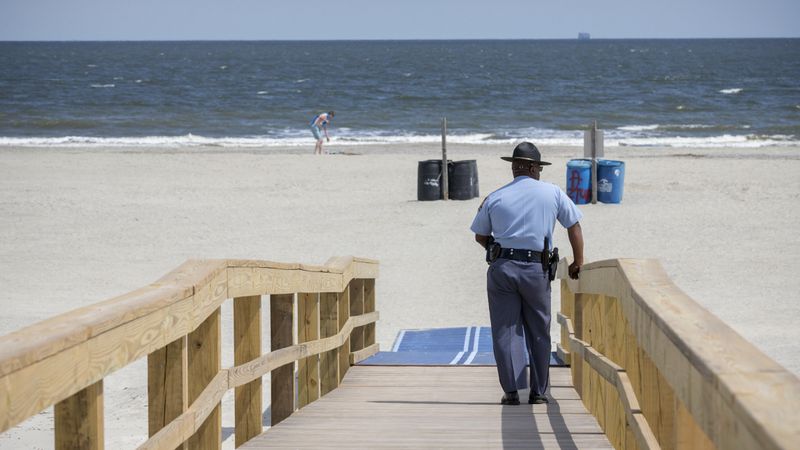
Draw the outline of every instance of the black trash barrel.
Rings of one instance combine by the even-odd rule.
[[[427,160],[418,162],[418,201],[426,201],[443,199],[441,183],[441,170],[442,160]]]
[[[464,160],[462,161],[456,161],[451,164],[449,170],[449,198],[456,200],[467,200],[479,196],[477,165],[476,160]]]

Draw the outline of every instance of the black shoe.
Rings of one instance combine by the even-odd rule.
[[[501,404],[504,405],[519,405],[520,403],[519,396],[517,392],[512,392],[510,393],[505,393],[501,399]]]
[[[545,404],[549,403],[549,399],[546,396],[542,395],[538,395],[534,394],[534,395],[529,396],[528,404]]]

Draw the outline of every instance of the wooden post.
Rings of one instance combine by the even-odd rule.
[[[322,293],[320,296],[320,337],[325,338],[333,336],[338,333],[338,298],[336,293]],[[323,396],[334,389],[338,386],[338,355],[339,349],[335,349],[321,354],[319,363],[320,371],[320,395]]]
[[[364,305],[364,313],[374,312],[376,307],[375,292],[375,279],[363,279]],[[376,340],[376,323],[369,323],[364,328],[364,346],[365,348],[374,344]]]
[[[446,141],[447,125],[446,116],[442,120],[442,186],[442,195],[444,200],[449,200],[449,182],[448,163],[447,158]]]
[[[573,299],[573,315],[572,319],[574,335],[576,339],[584,340],[583,325],[583,308],[585,303],[584,298],[585,294],[575,293]],[[587,396],[583,390],[584,382],[584,370],[588,366],[580,354],[573,353],[571,364],[573,379],[573,384],[576,390],[582,399]]]
[[[591,132],[591,147],[592,153],[591,160],[592,158],[591,176],[592,204],[597,204],[597,123],[598,122],[594,121]]]
[[[348,285],[342,293],[337,294],[338,300],[338,329],[341,330],[344,326],[350,316],[350,285]],[[343,346],[339,348],[339,375],[338,382],[341,383],[349,367],[350,352],[351,342],[349,337],[344,343]]]
[[[294,384],[294,361],[271,371],[271,426],[276,425],[291,415],[294,411],[294,401],[295,397]],[[271,295],[270,300],[271,326],[271,350],[273,351],[293,345],[293,326],[294,322],[293,311],[294,294],[282,294],[280,295]]]
[[[234,316],[234,364],[238,366],[246,363],[261,356],[261,296],[253,296],[233,298]],[[260,377],[250,382],[235,388],[235,447],[240,446],[263,431],[262,422],[262,379]]]
[[[184,336],[148,355],[148,433],[151,438],[165,426],[188,409],[188,370],[187,337]],[[178,449],[188,449],[185,441]]]
[[[103,379],[89,386],[56,404],[54,408],[55,430],[55,450],[100,450],[104,448],[103,396]]]
[[[319,339],[319,294],[313,293],[299,293],[298,298],[298,343],[310,342]],[[313,355],[298,361],[298,409],[303,407],[319,398],[319,355]]]
[[[188,400],[190,405],[196,400],[221,369],[221,335],[220,310],[218,307],[211,315],[192,332],[188,336],[188,347],[187,351],[188,367]],[[205,421],[190,438],[187,446],[192,449],[209,450],[217,450],[221,448],[221,413],[220,406],[218,403]]]
[[[360,279],[352,279],[350,283],[350,316],[356,316],[364,314],[364,282]],[[354,328],[351,337],[351,353],[363,349],[365,344],[364,337],[364,326]]]

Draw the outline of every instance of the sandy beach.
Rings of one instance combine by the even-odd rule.
[[[356,255],[380,260],[381,274],[377,282],[378,341],[387,350],[400,329],[488,324],[483,253],[468,228],[483,196],[511,180],[510,166],[498,157],[510,154],[514,145],[451,145],[448,156],[453,160],[477,159],[481,197],[467,201],[417,202],[417,161],[441,157],[436,144],[360,146],[330,145],[331,156],[313,156],[311,147],[225,148],[0,148],[0,306],[0,331],[3,335],[49,317],[119,295],[151,283],[189,258],[238,258],[321,264],[334,255]],[[605,157],[626,162],[625,192],[622,204],[582,205],[586,261],[623,257],[658,259],[681,289],[790,371],[800,374],[800,301],[800,237],[794,232],[800,220],[800,148],[647,148],[607,147]],[[106,443],[109,448],[132,448],[146,440],[146,363],[142,360],[106,379]],[[48,410],[0,436],[0,448],[52,448],[52,414]],[[542,147],[543,157],[553,163],[541,177],[565,189],[565,163],[583,154],[580,148]],[[223,311],[223,366],[233,365],[229,304]],[[233,449],[231,394],[222,405],[225,446]],[[557,226],[556,243],[563,255],[572,257],[565,231]],[[558,309],[559,287],[553,284],[553,312]],[[558,325],[553,321],[552,341],[558,340]]]

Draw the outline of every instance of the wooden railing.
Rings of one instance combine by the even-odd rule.
[[[349,257],[330,259],[324,267],[245,260],[191,260],[151,285],[125,295],[49,319],[0,338],[0,433],[54,404],[56,449],[103,449],[103,377],[142,357],[148,356],[148,425],[150,438],[139,447],[145,449],[219,449],[221,440],[220,400],[226,391],[235,388],[235,437],[236,447],[262,432],[262,376],[271,372],[271,416],[273,425],[338,386],[350,365],[376,352],[375,333],[375,279],[379,272],[377,261]],[[233,299],[235,368],[221,369],[220,305],[227,299]],[[261,295],[269,295],[271,352],[261,354]],[[294,362],[298,362],[298,382],[295,388]],[[297,299],[297,321],[293,316]],[[298,343],[293,341],[295,325]]]
[[[800,446],[800,380],[757,349],[729,327],[678,289],[671,281],[657,261],[620,259],[597,262],[583,266],[579,280],[568,279],[565,260],[560,266],[561,290],[561,312],[558,317],[562,332],[558,353],[571,363],[573,383],[587,408],[596,418],[616,449],[683,449],[791,449]]]

